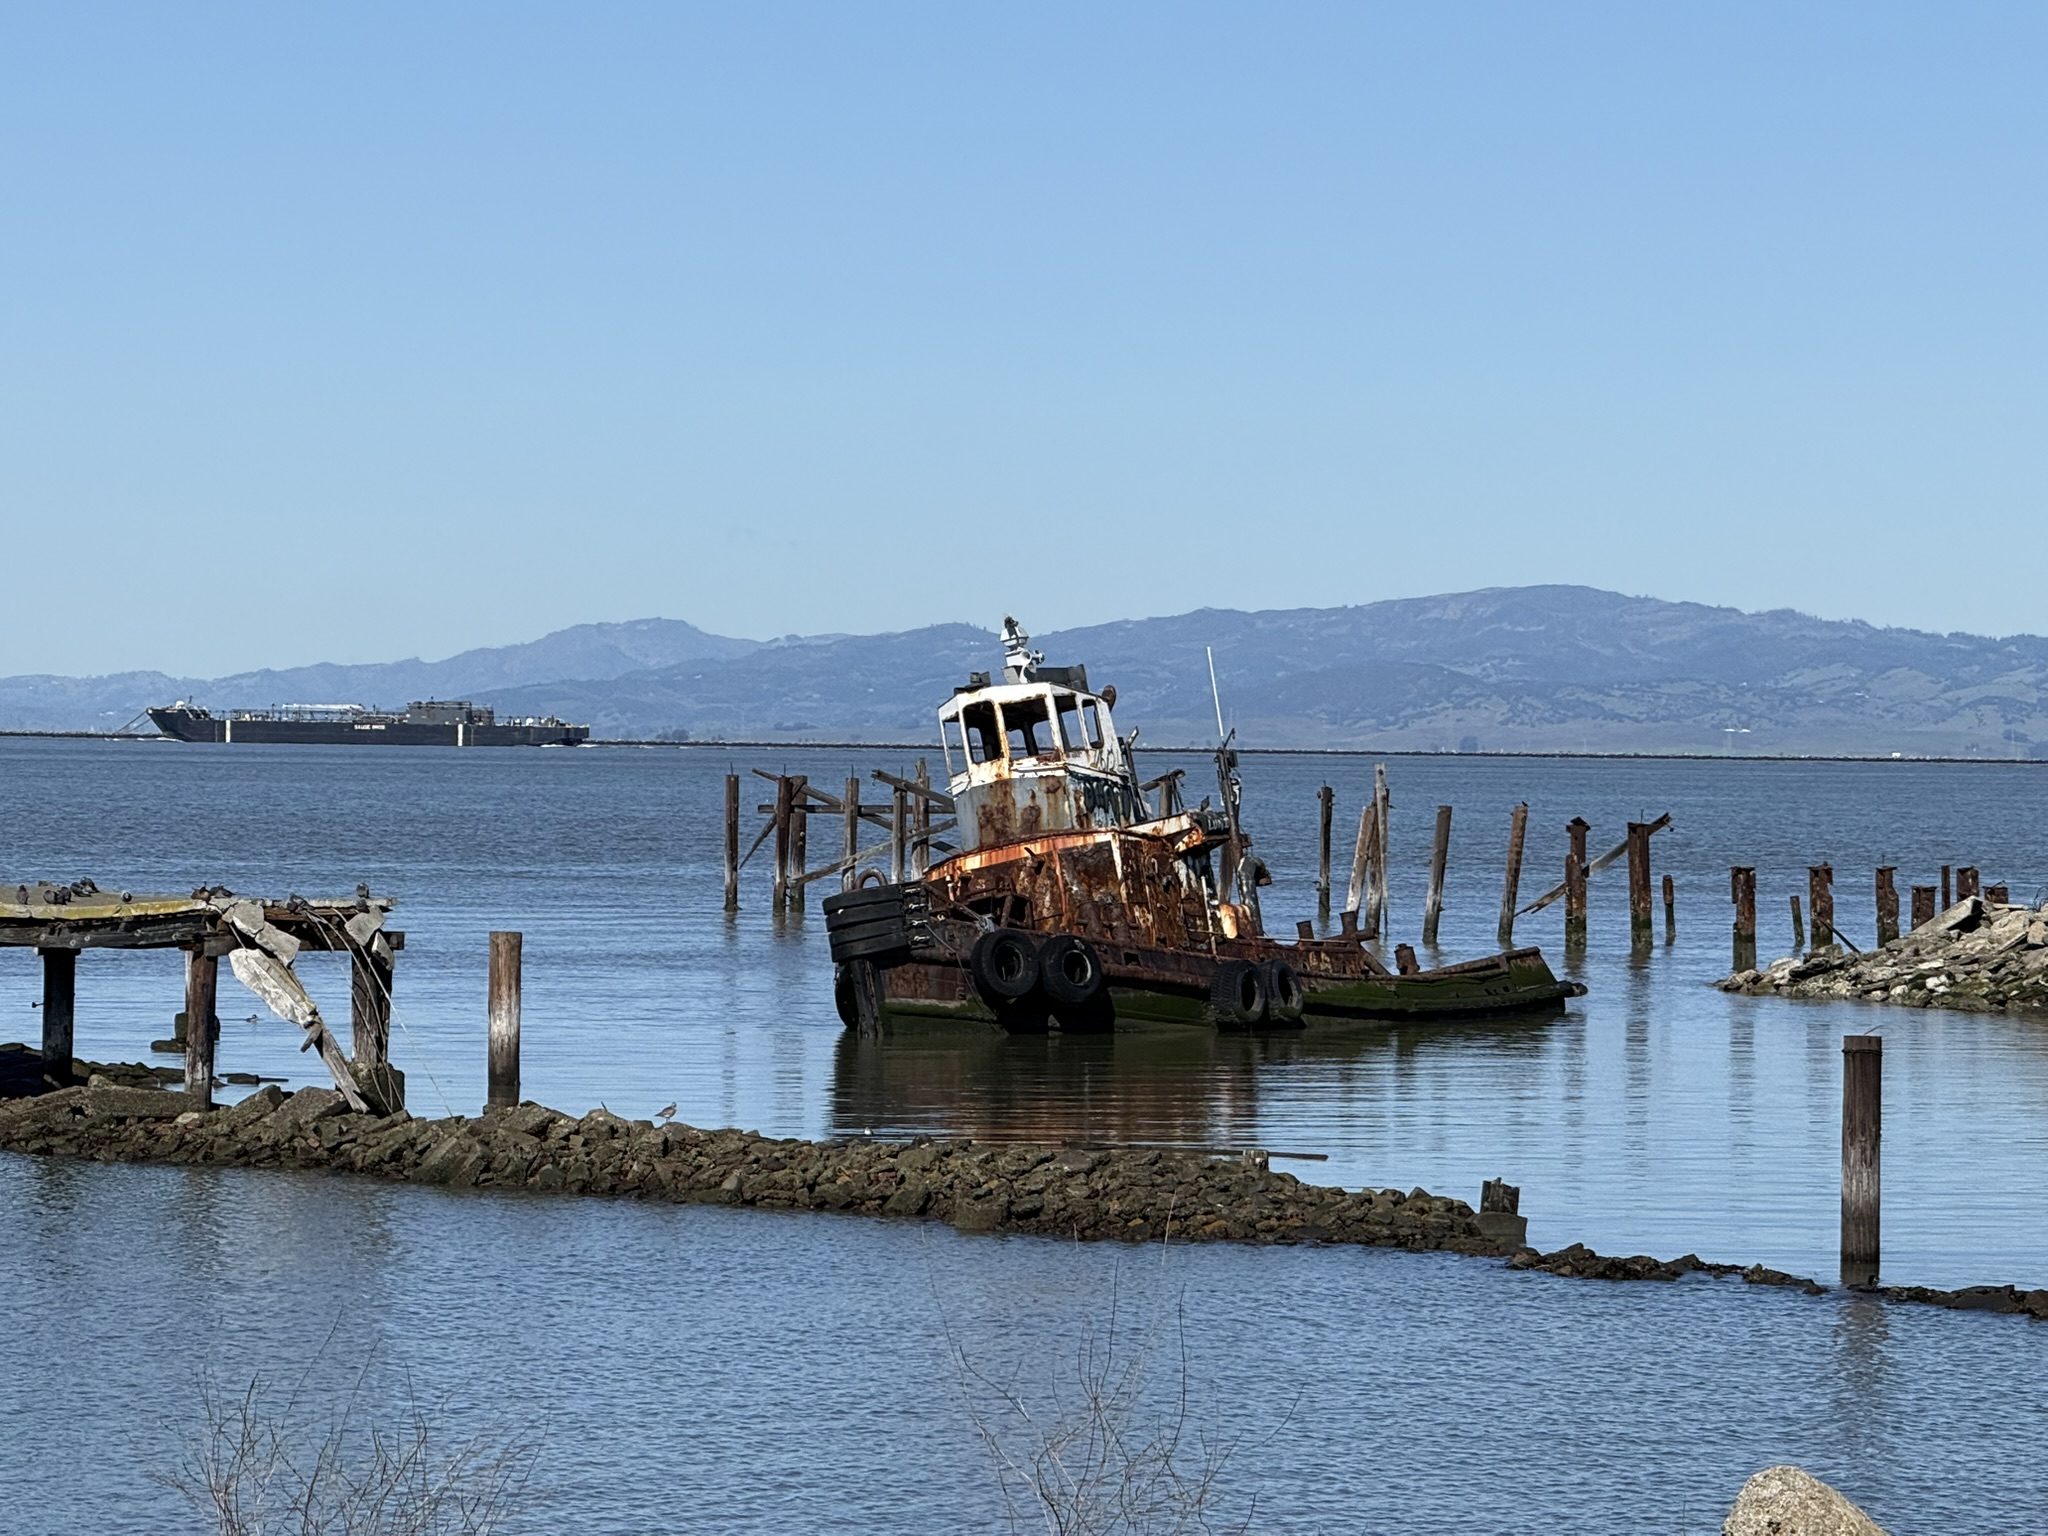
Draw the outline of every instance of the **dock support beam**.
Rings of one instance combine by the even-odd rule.
[[[1952,867],[1945,865],[1941,867],[1940,892],[1941,901],[1940,910],[1946,912],[1954,903],[1954,897],[1952,893]]]
[[[1876,930],[1878,946],[1882,946],[1900,937],[1900,903],[1895,881],[1895,866],[1879,866],[1875,873]]]
[[[724,856],[724,911],[731,912],[739,911],[740,819],[740,779],[737,773],[726,775],[725,786]]]
[[[1652,914],[1650,848],[1651,827],[1650,823],[1630,822],[1627,826],[1627,852],[1632,953],[1646,951],[1652,946]]]
[[[1848,1035],[1843,1038],[1843,1102],[1841,1184],[1841,1280],[1846,1287],[1872,1287],[1878,1282],[1880,1259],[1882,1072],[1882,1037],[1871,1035]]]
[[[1817,950],[1833,945],[1835,940],[1832,893],[1832,866],[1826,862],[1809,867],[1809,916],[1812,933],[1812,947]]]
[[[60,1087],[69,1085],[73,1077],[76,970],[78,951],[66,948],[47,948],[40,951],[43,969],[42,1015],[42,1053],[44,1075]]]
[[[1799,896],[1795,893],[1789,897],[1793,935],[1793,950],[1795,954],[1804,951],[1806,947],[1805,928]]]
[[[1367,938],[1377,939],[1390,928],[1388,866],[1391,800],[1385,765],[1375,763],[1375,824],[1373,870],[1366,928]]]
[[[1497,932],[1498,945],[1503,949],[1510,948],[1512,944],[1529,808],[1525,800],[1517,804],[1512,813],[1510,835],[1507,853],[1503,897]]]
[[[1441,804],[1437,809],[1422,937],[1424,945],[1437,946],[1452,821],[1453,807]],[[1327,856],[1324,869],[1327,874]]]
[[[1319,922],[1327,923],[1330,909],[1331,891],[1334,789],[1325,783],[1318,791],[1319,812],[1317,902]]]
[[[1662,875],[1662,895],[1665,924],[1665,942],[1668,946],[1675,941],[1676,932],[1675,917],[1675,886],[1674,877],[1669,873]]]
[[[514,1108],[520,1101],[520,1042],[522,1003],[522,933],[515,931],[492,931],[489,936],[487,1107]]]
[[[1955,870],[1955,900],[1959,902],[1981,895],[1979,872],[1976,866],[1961,866]]]
[[[920,880],[927,874],[930,864],[930,849],[931,803],[926,794],[920,793],[915,798],[914,814],[916,835],[912,850],[912,873]],[[917,765],[916,782],[921,791],[929,791],[931,781],[926,758],[920,758]]]
[[[861,780],[856,776],[850,776],[846,779],[843,806],[843,867],[841,873],[841,891],[851,891],[856,888],[858,875],[854,862],[858,854]]]
[[[212,1108],[212,1086],[215,1070],[215,1028],[219,960],[201,944],[186,953],[186,1011],[185,1092],[195,1110]]]
[[[1731,897],[1735,910],[1733,929],[1733,970],[1738,971],[1755,970],[1757,955],[1756,918],[1756,873],[1754,867],[1731,866]]]
[[[787,908],[791,849],[793,783],[786,775],[777,777],[773,815],[774,839],[774,870],[772,892],[772,909],[779,914]]]
[[[1568,950],[1583,950],[1587,944],[1588,928],[1587,874],[1588,857],[1586,841],[1590,826],[1583,818],[1575,817],[1568,825],[1569,851],[1567,857],[1565,886],[1565,943]]]
[[[1935,886],[1915,886],[1911,887],[1911,928],[1916,929],[1933,920],[1937,913],[1936,899],[1938,894]]]
[[[1352,916],[1351,928],[1357,929],[1357,918],[1366,888],[1374,842],[1376,819],[1376,806],[1369,801],[1361,813],[1344,910]]]
[[[891,883],[900,885],[905,882],[909,859],[909,794],[900,787],[893,789],[891,816]]]
[[[807,776],[797,776],[793,782],[791,811],[792,823],[790,845],[791,868],[787,885],[787,900],[789,911],[801,911],[805,903],[806,884],[802,877],[808,872],[807,835],[808,823]]]

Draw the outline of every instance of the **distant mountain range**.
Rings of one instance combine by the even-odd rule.
[[[1055,663],[1085,662],[1094,683],[1117,685],[1119,723],[1155,747],[1210,742],[1215,731],[1205,647],[1213,648],[1226,717],[1247,746],[1475,751],[1832,752],[2048,757],[2048,638],[1948,635],[1637,598],[1578,586],[1497,589],[1344,608],[1249,612],[1214,610],[1044,634],[1033,641]],[[398,705],[417,697],[468,697],[509,714],[555,714],[592,725],[598,738],[920,741],[933,737],[933,709],[968,672],[1001,665],[995,630],[955,624],[891,634],[754,641],[713,635],[680,621],[655,619],[569,628],[524,645],[475,650],[441,661],[260,671],[204,681],[137,672],[99,678],[0,678],[0,730],[119,730],[146,706],[184,696],[218,709],[306,702]]]

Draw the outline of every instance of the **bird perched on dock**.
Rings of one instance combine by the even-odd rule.
[[[676,1102],[671,1102],[664,1108],[656,1112],[655,1118],[666,1123],[672,1120],[677,1112],[677,1106]]]

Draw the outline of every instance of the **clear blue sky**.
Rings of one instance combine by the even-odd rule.
[[[752,637],[1021,616],[1035,629],[1199,606],[1315,606],[1538,580],[1943,629],[2048,631],[2048,76],[2048,8],[2037,5],[460,5],[66,4],[0,7],[0,673],[153,667],[201,675],[267,664],[442,654],[588,620],[661,614]]]

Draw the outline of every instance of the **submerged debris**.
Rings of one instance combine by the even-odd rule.
[[[1816,998],[1845,998],[1915,1007],[1934,1007],[1980,1012],[2048,1012],[2048,908],[1993,904],[1971,895],[1924,925],[1868,954],[1857,954],[1829,944],[1805,956],[1787,956],[1761,970],[1741,970],[1717,983],[1724,992]]]

